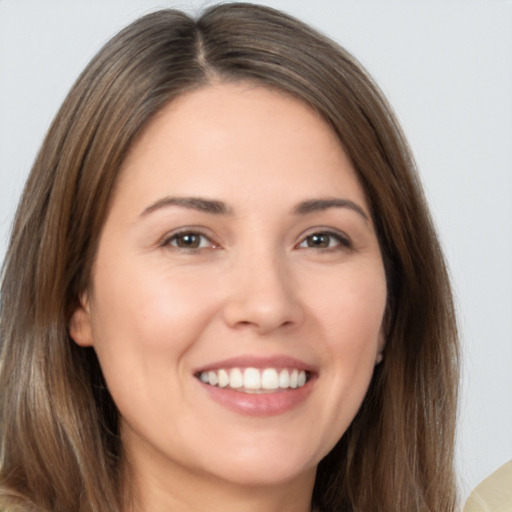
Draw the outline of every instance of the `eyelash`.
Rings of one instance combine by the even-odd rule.
[[[352,249],[352,243],[348,237],[340,232],[329,230],[319,230],[310,233],[301,240],[295,247],[299,249],[315,249],[319,251],[334,251],[342,249]],[[206,249],[213,249],[219,247],[210,237],[198,230],[188,229],[184,229],[167,237],[162,241],[161,245],[165,247],[171,247],[175,249],[190,252],[197,252]],[[179,246],[177,241],[186,239],[188,236],[191,242],[189,246]],[[305,245],[309,242],[318,243],[318,245]],[[322,242],[328,245],[321,246]]]
[[[349,238],[345,235],[336,231],[325,230],[321,230],[312,232],[302,239],[302,240],[297,246],[298,248],[305,249],[316,249],[320,251],[334,251],[338,249],[343,248],[349,249],[352,248],[352,243]],[[308,241],[314,239],[316,236],[321,243],[322,238],[328,238],[328,246],[304,246]],[[335,245],[330,245],[333,240],[336,242]]]
[[[199,251],[203,249],[212,248],[216,248],[218,247],[208,236],[201,232],[196,230],[186,229],[181,231],[174,233],[163,240],[161,246],[170,246],[178,250],[189,251]],[[187,237],[199,239],[199,246],[194,246],[192,245],[180,247],[176,242],[180,239],[183,239]],[[205,240],[208,243],[204,243]]]

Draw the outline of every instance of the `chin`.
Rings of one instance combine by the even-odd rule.
[[[235,466],[231,469],[223,468],[222,473],[218,475],[222,480],[230,482],[235,485],[246,487],[267,487],[282,486],[298,480],[310,476],[314,479],[316,471],[316,465],[311,467],[293,467],[293,463],[288,465],[282,461],[279,464],[272,460],[267,460],[259,464],[247,463],[242,467]]]
[[[229,457],[225,457],[214,466],[209,462],[205,468],[208,473],[216,475],[220,479],[239,485],[256,487],[281,485],[310,476],[313,480],[316,473],[316,467],[321,457],[317,460],[305,459],[303,451],[294,456],[290,451],[261,449],[256,440],[252,450],[243,449]]]

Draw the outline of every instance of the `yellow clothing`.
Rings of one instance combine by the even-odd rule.
[[[479,484],[471,493],[464,507],[464,512],[512,512],[512,461],[510,461],[502,466]]]

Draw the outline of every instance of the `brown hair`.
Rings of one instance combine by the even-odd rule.
[[[183,92],[217,81],[251,81],[282,90],[312,105],[331,125],[352,160],[371,205],[386,270],[389,294],[385,323],[387,339],[383,363],[378,366],[361,409],[342,439],[319,465],[312,504],[324,511],[454,511],[453,451],[457,382],[457,337],[450,289],[446,269],[409,149],[386,101],[365,71],[346,51],[299,21],[270,8],[246,4],[228,4],[210,8],[197,21],[176,10],[161,10],[137,20],[108,42],[80,76],[54,120],[36,160],[19,205],[2,274],[0,330],[1,342],[0,392],[1,400],[0,510],[13,511],[120,511],[119,469],[122,458],[116,409],[107,391],[93,350],[72,344],[67,329],[69,317],[88,281],[97,243],[119,168],[137,134],[164,105]]]

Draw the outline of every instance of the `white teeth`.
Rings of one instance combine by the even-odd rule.
[[[244,378],[243,383],[245,389],[252,389],[256,390],[261,388],[261,375],[258,369],[252,368],[246,368],[243,375]]]
[[[223,388],[227,387],[250,393],[253,392],[274,391],[280,389],[294,389],[299,388],[305,385],[307,381],[307,374],[305,370],[266,368],[262,370],[250,367],[242,370],[238,368],[203,371],[198,376],[203,383]]]
[[[269,390],[274,390],[278,388],[278,375],[276,369],[270,368],[272,369],[266,369],[262,372],[261,381],[261,388]]]
[[[221,369],[218,373],[218,381],[219,387],[226,387],[229,383],[230,380],[228,374],[226,370]]]
[[[279,387],[282,388],[288,388],[289,386],[290,376],[288,370],[284,369],[280,371],[279,376]]]
[[[243,376],[241,370],[237,368],[234,368],[230,370],[229,377],[229,385],[230,387],[235,389],[243,387],[244,382],[243,381]]]
[[[297,388],[298,378],[298,372],[295,368],[291,373],[290,375],[290,379],[289,386],[292,388]]]
[[[217,373],[213,371],[209,371],[208,374],[208,380],[210,385],[216,385],[218,382],[218,377]]]

